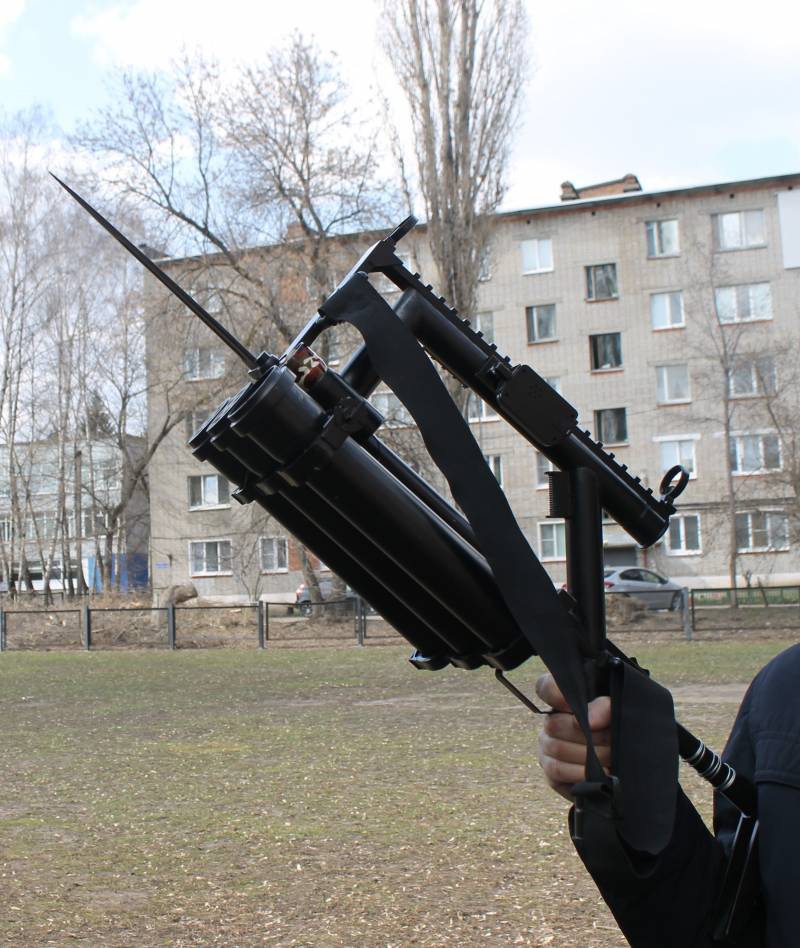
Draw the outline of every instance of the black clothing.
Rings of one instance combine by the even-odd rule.
[[[778,655],[754,679],[742,703],[723,756],[737,772],[756,783],[760,829],[759,867],[764,908],[755,914],[739,944],[751,948],[797,948],[800,944],[800,644]],[[725,871],[726,858],[738,821],[738,810],[716,793],[713,837],[685,795],[680,791],[672,840],[649,876],[621,886],[620,881],[595,877],[595,881],[629,942],[637,948],[703,948],[716,944],[712,938],[715,899]]]

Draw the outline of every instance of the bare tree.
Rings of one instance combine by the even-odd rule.
[[[719,539],[726,544],[729,584],[735,589],[742,574],[740,524],[747,510],[766,506],[793,507],[800,474],[793,430],[800,418],[795,385],[796,369],[786,357],[788,338],[777,340],[771,327],[772,303],[768,285],[735,285],[726,265],[704,242],[696,241],[687,257],[693,262],[688,282],[687,303],[695,332],[691,349],[697,366],[696,385],[699,389],[695,417],[705,425],[712,424],[720,440],[724,461],[716,506],[722,515]],[[773,564],[766,560],[759,563],[769,570]],[[748,585],[752,569],[743,572]]]
[[[406,96],[413,134],[417,184],[425,205],[430,246],[443,291],[465,319],[476,315],[479,276],[489,251],[491,216],[503,199],[508,156],[526,80],[528,27],[524,4],[517,0],[401,0],[384,5],[384,17],[388,27],[384,39],[385,49]]]
[[[300,36],[294,36],[285,47],[268,53],[263,61],[243,67],[231,81],[223,80],[214,62],[184,58],[167,77],[127,73],[119,78],[117,100],[81,130],[76,143],[105,161],[104,177],[112,198],[134,204],[162,242],[178,243],[188,255],[178,265],[181,282],[189,281],[202,297],[213,299],[217,315],[247,344],[280,352],[333,288],[349,261],[343,235],[387,221],[387,188],[377,180],[378,158],[374,132],[357,120],[336,67]],[[323,334],[320,355],[330,357],[332,334]],[[313,570],[303,571],[312,589],[318,585]],[[179,398],[178,389],[172,390],[171,402]]]

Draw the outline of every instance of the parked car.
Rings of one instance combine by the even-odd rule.
[[[313,603],[306,583],[301,583],[296,590],[296,607],[300,614],[307,617],[311,615],[313,610]],[[323,578],[319,580],[320,592],[322,596],[323,602],[328,600],[342,602],[342,596],[338,595],[332,599],[333,587],[333,579]],[[346,586],[343,597],[347,602],[348,610],[352,609],[352,603],[356,597],[356,593]]]
[[[682,586],[649,569],[634,567],[609,568],[604,569],[604,585],[607,593],[620,594],[638,599],[644,603],[648,609],[668,609],[673,611],[679,609],[682,601]]]

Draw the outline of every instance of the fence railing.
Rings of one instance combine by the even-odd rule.
[[[234,605],[170,605],[162,607],[134,606],[93,606],[89,601],[67,608],[0,608],[0,651],[11,649],[105,649],[138,647],[197,648],[229,646],[265,648],[271,637],[271,629],[276,632],[277,644],[296,644],[354,639],[357,645],[364,645],[368,635],[368,619],[378,618],[361,597],[352,597],[345,600],[329,600],[294,613],[295,619],[270,616],[270,611],[287,613],[287,603],[260,602]],[[305,622],[305,618],[330,620],[322,623]]]
[[[261,602],[235,605],[135,606],[93,606],[89,601],[69,608],[31,609],[24,608],[0,609],[0,650],[27,649],[201,648],[235,646],[264,649],[271,640],[278,645],[321,645],[352,641],[363,646],[369,641],[398,641],[398,636],[359,596],[305,605],[290,617],[270,616],[270,609],[286,613],[286,603]],[[679,601],[646,591],[606,593],[606,609],[611,637],[621,630],[680,634],[687,639],[733,631],[744,633],[800,632],[800,586],[681,590]]]

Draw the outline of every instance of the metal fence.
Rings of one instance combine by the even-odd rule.
[[[640,591],[623,593],[606,591],[606,609],[610,635],[620,631],[650,633],[681,633],[688,639],[719,636],[724,633],[748,635],[796,632],[800,633],[800,586],[774,587],[684,589],[679,602],[664,603],[663,596],[656,592]]]
[[[0,650],[154,648],[178,649],[199,648],[264,648],[269,644],[282,647],[307,647],[340,644],[380,644],[404,641],[360,596],[303,606],[302,610],[279,603],[262,602],[238,605],[195,605],[156,607],[130,606],[93,606],[90,602],[70,607],[0,609]],[[683,590],[679,602],[666,605],[647,592],[627,593],[606,592],[606,609],[609,635],[660,635],[690,639],[732,634],[763,635],[800,633],[800,586]]]
[[[165,648],[170,649],[230,647],[264,649],[269,642],[278,645],[323,645],[338,642],[365,645],[368,638],[376,642],[399,636],[359,597],[315,604],[301,613],[283,603],[260,602],[234,605],[195,605],[156,607],[128,606],[94,606],[89,602],[70,607],[0,609],[0,650],[65,649]]]

